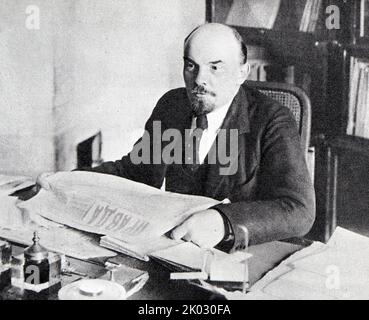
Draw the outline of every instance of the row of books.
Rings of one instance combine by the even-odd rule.
[[[302,18],[300,22],[299,31],[311,33],[315,31],[322,5],[322,0],[307,0],[305,4],[305,7],[303,13]]]
[[[280,82],[296,85],[300,87],[308,94],[310,93],[311,78],[309,74],[299,69],[294,65],[290,65],[286,66],[277,64],[274,64],[267,60],[261,59],[249,59],[250,67],[250,73],[247,80],[260,81],[277,82],[282,83]]]
[[[322,8],[323,0],[235,0],[231,1],[216,1],[223,4],[219,8],[220,12],[226,11],[226,16],[219,19],[227,24],[246,27],[260,28],[280,30],[298,30],[302,32],[308,32],[312,33],[316,30],[319,19],[322,14]]]
[[[265,67],[270,64],[268,62],[264,60],[254,59],[249,59],[250,69],[250,73],[248,77],[248,80],[259,81],[266,81],[266,72]]]
[[[365,138],[369,138],[369,59],[363,59],[351,57],[350,66],[350,76],[349,99],[347,134]]]
[[[285,82],[286,83],[295,84],[295,66],[292,65],[288,66],[283,66],[271,64],[269,61],[260,59],[249,59],[250,69],[250,73],[247,80],[260,81]]]

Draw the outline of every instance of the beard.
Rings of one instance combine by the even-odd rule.
[[[216,106],[214,101],[215,93],[212,92],[207,90],[202,86],[199,86],[191,90],[188,90],[188,96],[192,106],[193,112],[195,116],[198,116],[210,113],[214,110]],[[204,94],[200,96],[196,94]]]
[[[196,97],[191,99],[191,103],[194,115],[198,116],[210,113],[211,112],[215,109],[215,104],[208,101],[205,100],[207,99],[200,98],[200,99]]]

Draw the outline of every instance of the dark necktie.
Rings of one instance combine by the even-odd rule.
[[[196,118],[196,128],[198,128],[204,130],[208,128],[208,124],[207,117],[206,115],[201,115]]]
[[[193,142],[193,156],[192,161],[193,159],[193,164],[196,169],[196,166],[200,165],[199,152],[200,143],[203,133],[203,131],[207,129],[208,127],[207,115],[201,115],[196,118],[196,128],[193,130],[193,134],[191,138]]]

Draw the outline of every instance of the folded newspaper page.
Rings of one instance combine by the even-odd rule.
[[[193,213],[212,207],[220,202],[210,198],[166,192],[149,186],[116,176],[89,172],[76,172],[59,172],[46,178],[50,185],[50,190],[41,189],[39,193],[31,199],[20,204],[21,208],[30,212],[30,216],[34,214],[77,229],[111,237],[130,243],[146,242],[150,239],[157,239],[182,222]]]
[[[116,256],[116,253],[112,251],[99,246],[98,236],[90,233],[89,234],[49,220],[35,214],[31,216],[18,207],[21,202],[15,197],[0,195],[0,238],[28,246],[32,244],[33,232],[37,230],[41,239],[41,244],[50,251],[56,252],[80,259],[91,259],[103,257],[109,257]]]
[[[130,256],[144,261],[149,261],[149,256],[156,251],[165,249],[173,247],[179,244],[183,243],[183,240],[174,240],[167,237],[163,236],[157,239],[145,241],[137,243],[127,243],[121,240],[117,239],[107,236],[103,236],[100,240],[100,244],[101,246]]]
[[[30,177],[24,176],[11,176],[0,174],[0,197],[4,196],[9,195],[19,190],[30,186],[34,184],[34,180]]]

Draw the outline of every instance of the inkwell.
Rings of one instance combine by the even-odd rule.
[[[50,266],[48,258],[49,256],[48,250],[39,244],[40,239],[37,232],[35,230],[33,240],[33,244],[24,251],[24,282],[28,284],[36,285],[40,285],[45,284],[49,282],[50,272]]]
[[[38,233],[34,231],[33,240],[33,244],[27,248],[20,254],[12,257],[11,267],[12,271],[11,280],[13,287],[18,289],[25,294],[23,298],[37,299],[41,299],[51,293],[55,292],[61,288],[61,275],[63,255],[49,251],[40,244],[40,239]]]
[[[8,242],[0,240],[0,289],[2,289],[7,286],[11,283],[11,267],[10,263],[11,259],[12,249],[11,245]]]

